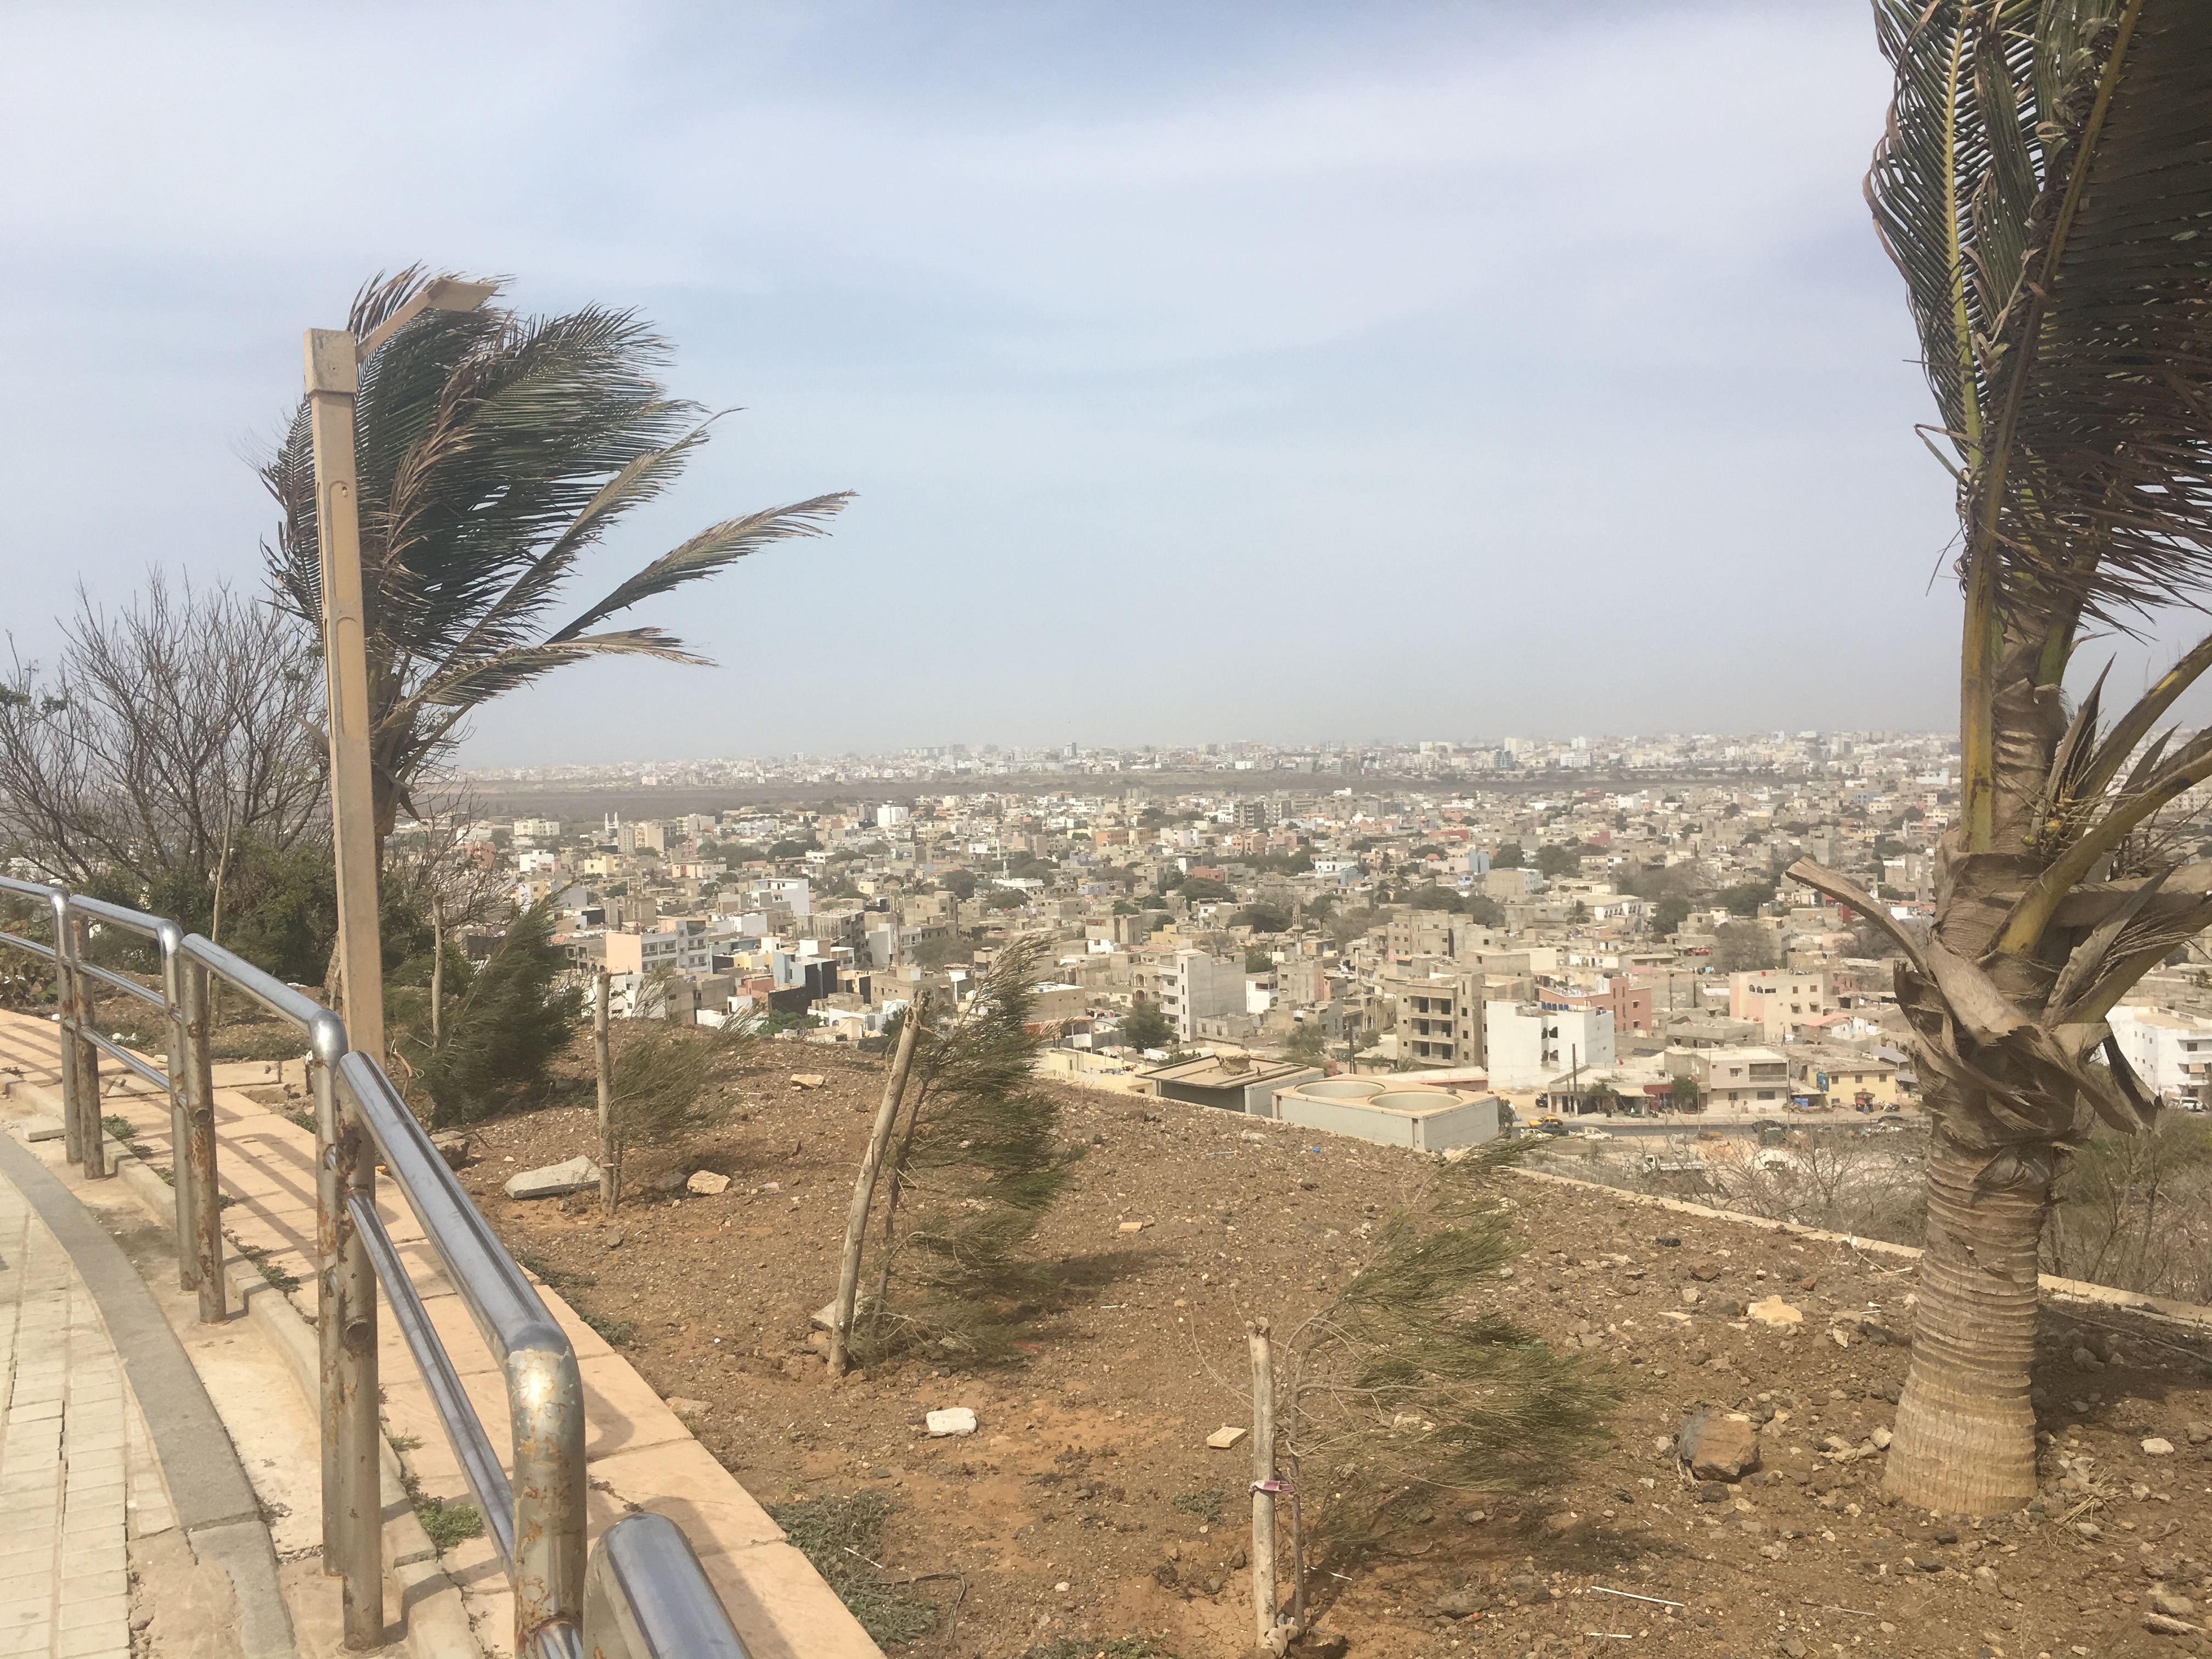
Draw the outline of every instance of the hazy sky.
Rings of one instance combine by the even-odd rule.
[[[301,330],[337,325],[362,277],[409,263],[511,276],[524,309],[634,304],[678,343],[675,390],[734,415],[678,488],[598,556],[592,591],[713,519],[837,488],[860,492],[831,539],[786,546],[625,619],[673,627],[721,666],[612,664],[569,669],[482,715],[465,757],[484,766],[990,741],[1122,742],[1943,725],[1955,719],[1956,592],[1948,579],[1949,486],[1911,431],[1930,411],[1898,283],[1869,230],[1859,185],[1888,84],[1863,3],[957,3],[652,6],[18,3],[0,58],[0,623],[35,657],[80,576],[99,600],[124,601],[153,561],[255,587],[272,513],[251,469],[299,393]]]

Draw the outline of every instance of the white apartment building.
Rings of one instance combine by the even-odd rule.
[[[907,823],[911,816],[910,809],[905,806],[886,804],[875,808],[874,820],[878,829],[889,829]]]
[[[752,883],[752,897],[763,907],[778,904],[787,906],[795,918],[811,915],[811,883],[805,878],[761,878]]]
[[[1614,1018],[1611,1009],[1547,1010],[1534,1003],[1487,1001],[1483,1004],[1486,1064],[1492,1087],[1501,1089],[1537,1088],[1575,1067],[1610,1066],[1614,1061]]]
[[[1242,963],[1220,962],[1204,951],[1180,951],[1161,963],[1158,969],[1158,993],[1162,1010],[1174,1024],[1179,1041],[1188,1042],[1196,1038],[1198,1020],[1246,1012],[1246,979]]]
[[[707,973],[711,966],[712,941],[704,922],[678,920],[646,932],[611,931],[605,933],[605,965],[610,972],[649,975],[663,968],[684,974]]]
[[[2208,1102],[2208,1064],[2212,1064],[2212,1021],[2176,1015],[2148,1006],[2123,1006],[2113,1008],[2107,1019],[2124,1057],[2150,1092],[2167,1103],[2191,1103],[2201,1108]]]

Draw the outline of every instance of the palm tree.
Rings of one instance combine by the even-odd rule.
[[[702,664],[678,639],[653,627],[593,631],[609,618],[787,537],[817,535],[850,496],[837,493],[720,521],[656,558],[556,628],[544,616],[580,556],[627,513],[672,483],[712,425],[697,405],[671,398],[653,376],[670,350],[635,313],[591,307],[565,316],[527,319],[506,310],[422,311],[361,364],[356,423],[376,829],[380,850],[422,771],[451,750],[472,709],[568,662],[620,653]],[[283,445],[261,471],[284,516],[276,541],[263,550],[280,602],[319,627],[320,579],[308,410],[303,400]],[[419,266],[365,285],[354,301],[349,328],[368,336],[432,280]]]
[[[2209,0],[1876,0],[1880,43],[1898,72],[1894,99],[1867,185],[1880,234],[1905,279],[1942,422],[1923,435],[1956,478],[1962,531],[1961,814],[1942,842],[1936,921],[1923,943],[1853,884],[1808,861],[1792,875],[1859,911],[1899,945],[1896,994],[1914,1030],[1932,1127],[1917,1332],[1885,1480],[1912,1504],[1954,1513],[2016,1509],[2036,1492],[2030,1376],[2038,1304],[2038,1248],[2060,1158],[2098,1117],[2126,1132],[2147,1125],[2155,1105],[2113,1041],[2105,1017],[2145,970],[2212,921],[2212,864],[2189,862],[2175,836],[2177,802],[2212,774],[2212,732],[2175,745],[2153,733],[2176,697],[2212,663],[2209,638],[2115,721],[2102,723],[2102,677],[2069,715],[2061,684],[2085,628],[2126,629],[2155,608],[2201,593],[2212,573],[2212,100],[2203,96],[2212,35]]]

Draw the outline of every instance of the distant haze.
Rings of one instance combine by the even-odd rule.
[[[524,309],[636,305],[678,343],[674,389],[733,415],[680,489],[626,527],[580,586],[592,590],[713,518],[838,488],[860,492],[830,540],[787,546],[628,619],[672,626],[722,665],[602,665],[568,671],[484,714],[463,759],[489,767],[942,744],[1401,738],[1510,732],[1943,726],[1954,718],[1957,593],[1948,574],[1952,489],[1911,429],[1932,416],[1903,301],[1859,194],[1888,87],[1863,4],[1151,4],[826,3],[799,5],[13,5],[0,75],[1,205],[1,624],[40,658],[77,580],[116,605],[155,560],[253,587],[273,514],[252,471],[299,392],[301,330],[339,324],[361,279],[409,263],[514,276]],[[2129,686],[2172,649],[2130,652]]]

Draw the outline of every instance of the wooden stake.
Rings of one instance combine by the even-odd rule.
[[[854,1316],[864,1238],[880,1168],[905,1092],[918,1033],[926,1017],[927,994],[921,993],[908,1004],[886,1085],[856,1182],[842,1253],[839,1285],[832,1311],[828,1373],[832,1379],[842,1376],[846,1368],[850,1332]]]
[[[1274,1385],[1269,1322],[1261,1320],[1247,1325],[1253,1380],[1254,1488],[1252,1492],[1252,1531],[1251,1568],[1256,1641],[1264,1644],[1275,1628],[1277,1617],[1276,1551],[1274,1494],[1263,1487],[1274,1480]]]
[[[610,974],[602,967],[596,975],[593,1030],[603,1208],[609,1213],[614,1212],[619,1202],[618,1150],[614,1143],[611,1055],[609,1031]]]

